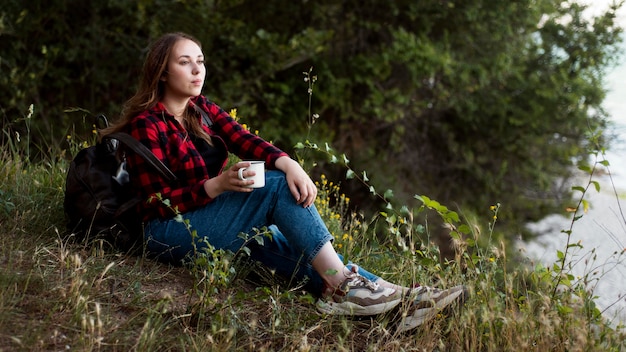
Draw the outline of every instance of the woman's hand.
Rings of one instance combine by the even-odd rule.
[[[289,157],[283,156],[276,160],[275,164],[276,168],[282,171],[286,174],[286,178],[289,188],[297,203],[303,205],[303,207],[308,207],[314,203],[317,195],[317,189],[314,183],[308,175],[302,168],[299,163]]]
[[[239,169],[249,167],[251,163],[244,161],[236,163],[216,177],[208,179],[204,184],[204,188],[208,196],[214,199],[222,193],[227,191],[246,192],[251,192],[255,189],[246,186],[253,184],[254,180],[243,180],[239,179],[238,172]],[[244,178],[254,176],[255,172],[251,170],[245,170],[243,173]]]

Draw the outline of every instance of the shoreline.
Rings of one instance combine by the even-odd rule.
[[[613,325],[626,324],[626,221],[624,217],[626,210],[626,191],[618,186],[622,184],[616,181],[616,175],[612,175],[616,188],[612,188],[610,178],[606,175],[595,179],[602,185],[599,193],[591,187],[585,198],[590,204],[588,212],[573,224],[570,243],[580,243],[582,248],[571,247],[568,256],[572,274],[578,279],[587,278],[588,288],[598,298],[594,300],[603,314]],[[572,216],[550,215],[540,221],[528,224],[528,228],[539,236],[530,242],[520,241],[517,248],[533,263],[541,262],[544,266],[549,267],[557,261],[557,250],[564,251],[567,243],[567,235],[561,230],[568,230],[572,223]]]

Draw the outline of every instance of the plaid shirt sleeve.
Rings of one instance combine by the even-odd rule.
[[[128,166],[132,181],[142,198],[147,201],[141,204],[141,211],[144,221],[157,217],[166,218],[172,218],[177,212],[184,213],[207,203],[212,200],[205,192],[203,185],[208,178],[208,173],[199,153],[191,151],[190,142],[185,136],[184,131],[180,131],[172,121],[152,115],[147,112],[133,119],[129,127],[129,133],[143,144],[177,176],[178,180],[173,182],[168,182],[140,156],[133,153],[127,155]],[[159,194],[162,200],[156,199]]]
[[[203,96],[198,96],[195,102],[199,107],[208,113],[214,123],[213,132],[220,136],[225,142],[229,151],[243,160],[261,160],[265,161],[267,167],[271,169],[275,168],[275,161],[282,156],[288,156],[288,154],[256,135],[246,130],[229,115],[229,114],[214,103],[208,100]]]

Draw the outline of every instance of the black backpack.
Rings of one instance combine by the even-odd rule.
[[[131,188],[129,176],[126,170],[125,153],[134,152],[141,156],[158,172],[170,181],[176,180],[176,176],[145,146],[128,134],[121,132],[117,132],[106,136],[94,146],[83,149],[75,156],[70,165],[67,176],[64,203],[64,210],[68,221],[67,225],[68,237],[87,243],[95,239],[101,239],[124,251],[133,251],[142,249],[143,231],[141,220],[137,212],[137,206],[140,201]],[[108,120],[101,114],[96,120],[108,127]],[[125,147],[118,151],[121,144]]]

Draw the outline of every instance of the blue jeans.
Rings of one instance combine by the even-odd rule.
[[[266,176],[266,185],[249,193],[239,192],[225,192],[205,206],[181,215],[190,222],[191,230],[198,231],[195,245],[198,251],[205,247],[204,239],[217,249],[222,249],[237,252],[244,243],[239,233],[245,233],[252,237],[255,233],[253,228],[260,229],[267,227],[272,233],[272,239],[264,238],[263,245],[251,240],[247,245],[251,250],[251,259],[259,262],[279,275],[296,283],[308,280],[305,288],[310,292],[317,295],[321,294],[323,285],[320,275],[312,268],[311,263],[325,243],[332,240],[332,236],[314,206],[305,208],[297,204],[288,187],[284,173],[277,171],[267,171]],[[155,219],[145,224],[146,249],[149,255],[163,261],[179,264],[195,252],[190,233],[184,224],[172,219],[165,220]],[[375,282],[378,277],[359,267],[359,274]]]

